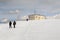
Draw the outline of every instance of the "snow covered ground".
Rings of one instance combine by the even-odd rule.
[[[60,20],[58,20],[54,19],[56,20],[49,19],[51,20],[48,19],[46,20],[39,20],[41,21],[36,20],[30,21],[32,20],[28,21],[17,21],[17,23],[16,28],[9,28],[9,27],[8,23],[4,24],[0,24],[0,40],[60,40]],[[12,24],[12,26],[13,26],[13,25]]]

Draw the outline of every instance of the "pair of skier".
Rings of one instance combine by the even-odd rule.
[[[10,20],[9,24],[9,28],[12,28],[12,22]],[[15,29],[16,22],[14,20],[13,25]]]

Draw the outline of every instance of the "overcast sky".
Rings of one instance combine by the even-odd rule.
[[[36,11],[36,13],[39,13],[39,14],[46,15],[46,16],[52,16],[52,15],[60,14],[60,0],[0,0],[0,15],[3,15],[3,16],[7,13],[9,16],[11,12],[15,14],[16,9],[18,11],[16,13],[18,13],[19,12],[21,15],[27,15],[27,14],[31,14],[34,13],[34,10]],[[4,15],[3,14],[4,14]]]

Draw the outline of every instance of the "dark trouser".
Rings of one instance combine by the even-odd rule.
[[[12,28],[11,24],[9,27],[10,28]]]
[[[14,27],[15,29],[15,24]]]

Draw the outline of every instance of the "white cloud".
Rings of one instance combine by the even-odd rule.
[[[18,13],[21,11],[17,10],[15,11]]]
[[[9,11],[10,14],[18,14],[22,11],[18,10],[14,10],[16,11]]]

